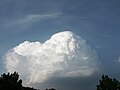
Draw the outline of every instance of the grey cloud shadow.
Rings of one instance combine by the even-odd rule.
[[[32,85],[34,86],[41,89],[49,88],[53,88],[52,87],[58,90],[96,90],[96,86],[100,77],[101,73],[99,72],[97,72],[89,76],[85,77],[53,77],[45,82],[43,83],[39,83]]]

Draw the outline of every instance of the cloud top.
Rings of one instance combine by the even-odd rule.
[[[94,49],[93,49],[85,42],[87,41],[81,38],[81,37],[77,35],[72,32],[68,31],[63,31],[65,32],[60,32],[55,34],[48,40],[43,43],[39,42],[34,42],[26,41],[20,44],[9,51],[5,56],[5,68],[6,68],[8,72],[18,71],[19,72],[21,77],[24,79],[26,84],[39,83],[40,83],[44,82],[52,77],[83,77],[91,75],[96,71],[98,70],[98,57]]]

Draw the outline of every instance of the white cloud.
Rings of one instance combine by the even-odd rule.
[[[98,59],[98,57],[94,49],[91,48],[86,42],[86,40],[85,40],[73,33],[69,31],[65,31],[53,35],[51,38],[43,43],[39,42],[32,42],[26,41],[22,43],[15,47],[11,50],[5,55],[5,68],[6,68],[8,72],[18,71],[20,75],[25,81],[25,83],[29,84],[34,83],[41,83],[51,78],[52,77],[74,77],[78,76],[83,77],[92,75],[93,73],[99,69],[98,64],[99,64]]]
[[[41,20],[50,18],[54,18],[62,14],[58,13],[54,13],[52,14],[38,14],[28,15],[22,19],[19,19],[13,22],[12,24],[24,24],[31,23]]]
[[[13,19],[14,18],[11,19],[3,20],[0,25],[0,26],[6,30],[10,30],[10,28],[12,32],[15,31],[13,32],[19,31],[23,31],[27,29],[34,24],[34,23],[39,21],[40,22],[44,20],[53,18],[57,18],[61,15],[63,14],[61,13],[51,13],[53,14],[47,13],[49,14],[33,14],[27,15],[23,17],[20,18],[19,16],[19,18],[17,17]]]

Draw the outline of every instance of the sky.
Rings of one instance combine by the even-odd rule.
[[[33,86],[37,88],[45,88],[54,87],[58,90],[96,90],[96,85],[99,79],[102,74],[106,74],[112,77],[114,77],[120,80],[120,70],[119,72],[120,64],[120,11],[119,13],[120,7],[120,0],[0,0],[0,73],[6,72],[10,71],[11,72],[15,70],[19,72],[23,80],[25,80],[24,84],[29,86]],[[26,68],[26,70],[23,69]]]

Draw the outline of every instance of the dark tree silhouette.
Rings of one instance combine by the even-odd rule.
[[[22,86],[22,81],[23,80],[19,79],[19,76],[17,72],[13,72],[15,73],[9,73],[5,74],[5,73],[0,76],[0,90],[41,90],[39,89],[35,89],[30,87],[26,87]],[[48,90],[57,90],[53,88],[49,89],[45,89]]]
[[[33,88],[27,87],[22,87],[22,90],[38,90]]]
[[[1,75],[0,80],[0,90],[21,90],[22,86],[22,80],[20,79],[19,81],[19,76],[17,72],[12,73],[10,74],[11,73],[5,74],[5,73]]]
[[[109,75],[102,75],[101,79],[99,80],[99,84],[95,87],[97,87],[97,90],[120,90],[120,82],[114,78],[115,79],[113,79],[109,77],[107,76]]]
[[[57,90],[53,88],[48,89],[47,87],[45,90]]]
[[[52,89],[48,89],[51,90],[57,90],[53,88],[50,88]]]

